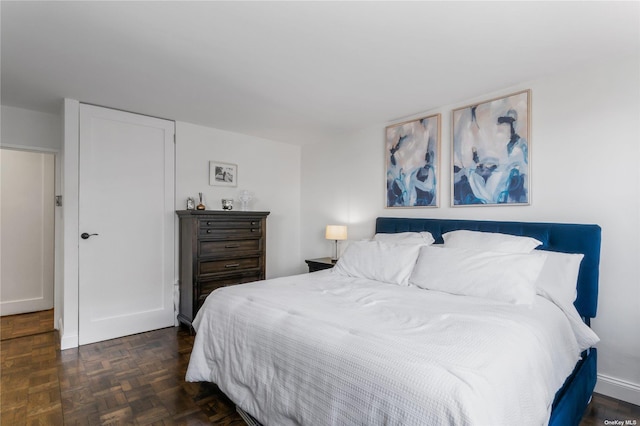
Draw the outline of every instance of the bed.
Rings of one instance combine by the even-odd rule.
[[[264,425],[385,424],[527,424],[578,425],[596,383],[597,337],[587,326],[596,314],[601,230],[597,225],[399,218],[377,218],[375,233],[381,241],[351,244],[334,269],[223,288],[212,293],[199,312],[193,324],[197,332],[186,377],[188,381],[213,381],[238,407]],[[533,238],[541,244],[530,253],[495,254],[517,274],[528,274],[529,266],[517,268],[518,262],[531,262],[527,257],[547,259],[538,261],[538,278],[554,256],[577,256],[574,303],[558,302],[567,297],[536,292],[528,305],[529,293],[508,293],[510,300],[463,293],[454,294],[435,285],[442,266],[469,252],[466,247],[456,248],[452,236],[443,247],[443,235],[464,234],[452,231],[471,231],[475,235],[502,235]],[[407,233],[429,233],[435,244],[423,244],[408,270],[403,263],[391,274],[385,263],[391,258],[410,259],[415,251],[412,245],[395,245],[384,242],[384,237],[395,238]],[[463,272],[466,266],[445,271],[448,276]],[[368,276],[369,269],[385,276]],[[482,274],[482,279],[490,280],[492,274]],[[371,252],[373,260],[361,256]],[[514,283],[523,278],[513,275]],[[519,287],[515,283],[507,292]]]

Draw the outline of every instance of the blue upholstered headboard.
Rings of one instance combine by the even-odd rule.
[[[443,243],[442,234],[455,230],[467,230],[502,233],[521,236],[529,236],[544,242],[540,249],[570,253],[580,253],[584,254],[579,273],[577,288],[577,298],[574,304],[582,317],[589,323],[589,319],[595,317],[597,310],[599,267],[601,239],[601,228],[597,225],[551,223],[507,222],[442,219],[405,218],[379,217],[376,221],[376,233],[420,232],[425,231],[431,232],[437,243]]]

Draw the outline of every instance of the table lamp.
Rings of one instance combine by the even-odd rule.
[[[325,237],[326,239],[335,241],[335,256],[330,259],[335,262],[338,258],[338,240],[347,240],[347,226],[341,225],[326,225]]]

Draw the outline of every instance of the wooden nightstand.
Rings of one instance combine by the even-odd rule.
[[[329,257],[322,257],[324,258],[309,259],[304,261],[308,264],[309,272],[313,272],[326,269],[330,269],[334,266],[336,261],[334,261]]]

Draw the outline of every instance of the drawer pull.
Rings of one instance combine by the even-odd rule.
[[[257,229],[253,228],[252,227],[250,231],[253,232],[259,231]]]
[[[211,226],[214,222],[206,222],[207,227],[208,226]]]
[[[225,248],[238,248],[241,246],[237,244],[235,245],[225,245]]]
[[[208,234],[212,233],[212,230],[211,229],[207,229],[206,232]]]
[[[236,263],[232,264],[227,264],[226,263],[225,268],[234,268],[240,266],[240,264],[239,263]]]
[[[251,224],[251,225],[255,225],[258,223],[256,221],[252,221]]]

